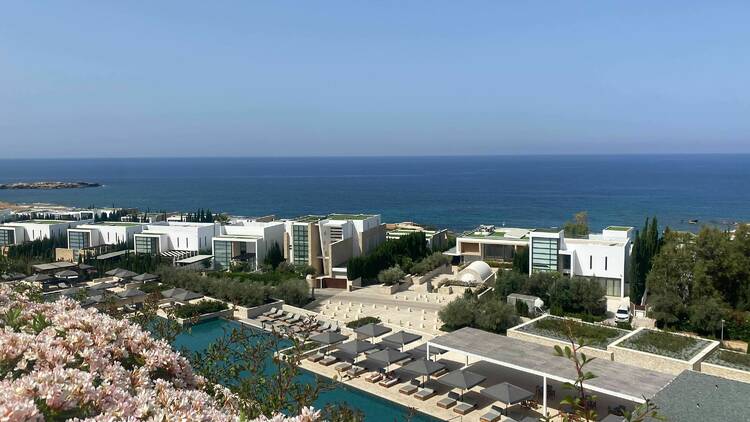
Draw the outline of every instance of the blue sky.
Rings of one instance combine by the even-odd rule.
[[[497,1],[352,1],[303,2],[281,1],[98,1],[30,2],[18,0],[4,3],[0,17],[0,156],[5,158],[87,156],[366,155],[750,152],[750,2],[701,2],[679,1],[586,2],[554,1],[503,2]]]

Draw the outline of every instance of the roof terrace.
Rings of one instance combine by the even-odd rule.
[[[372,214],[330,214],[327,218],[331,220],[364,220],[375,216]]]

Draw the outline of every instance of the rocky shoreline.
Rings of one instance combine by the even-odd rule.
[[[54,182],[44,181],[42,182],[32,182],[30,183],[24,182],[0,184],[0,190],[4,189],[7,190],[32,189],[42,190],[65,189],[72,189],[98,187],[103,186],[99,183],[79,182]]]

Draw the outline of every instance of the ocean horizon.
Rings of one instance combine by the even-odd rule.
[[[641,227],[646,217],[657,216],[662,227],[687,230],[706,224],[728,228],[736,222],[749,220],[750,196],[746,193],[750,180],[750,154],[693,154],[631,155],[529,155],[258,157],[100,158],[0,159],[0,183],[43,181],[81,181],[102,183],[104,187],[66,190],[0,190],[0,201],[21,203],[42,202],[83,207],[94,206],[136,207],[156,211],[190,211],[201,208],[247,216],[274,214],[284,218],[333,212],[364,212],[381,214],[386,222],[412,221],[437,227],[464,230],[485,224],[525,227],[560,227],[577,211],[588,211],[591,229],[598,230],[608,225],[630,225]]]

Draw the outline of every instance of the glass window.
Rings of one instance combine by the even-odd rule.
[[[15,238],[14,240],[15,233],[13,229],[7,230],[9,229],[4,229],[6,230],[0,230],[0,246],[3,246],[15,244]]]
[[[141,236],[137,236],[135,242],[135,247],[136,253],[154,254],[158,253],[159,249],[158,244],[159,239],[154,237]]]
[[[299,265],[307,265],[309,262],[309,248],[308,225],[293,225],[292,230],[293,263]]]
[[[213,245],[214,259],[214,265],[216,269],[226,269],[230,268],[232,257],[232,243],[228,241],[222,241],[216,240]]]
[[[558,261],[559,239],[537,238],[532,238],[531,250],[532,258],[532,271],[538,272],[551,271],[558,271]]]
[[[86,232],[76,231],[70,231],[69,234],[69,248],[74,250],[78,250],[86,248],[90,246],[90,233]]]

